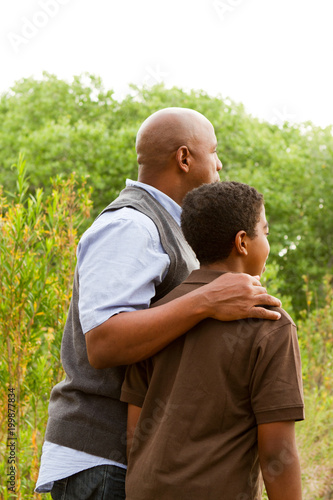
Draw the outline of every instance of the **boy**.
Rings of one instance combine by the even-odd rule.
[[[150,359],[128,368],[122,391],[122,400],[129,403],[128,414],[129,457],[126,485],[126,500],[249,500],[261,498],[262,488],[261,469],[268,495],[270,500],[301,500],[301,479],[299,461],[295,441],[294,422],[304,418],[300,358],[295,325],[286,312],[280,309],[281,319],[275,323],[258,319],[223,322],[207,318]],[[201,267],[195,271],[179,286],[156,304],[161,305],[209,282],[225,272],[246,273],[259,276],[263,273],[269,252],[268,229],[262,195],[248,185],[232,182],[224,182],[199,187],[188,194],[183,202],[182,223],[183,233],[196,254]]]

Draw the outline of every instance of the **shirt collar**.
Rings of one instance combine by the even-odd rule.
[[[126,183],[126,187],[132,186],[136,186],[146,190],[150,194],[162,205],[175,220],[180,227],[181,207],[174,200],[164,193],[156,188],[152,186],[138,181],[134,181],[127,178]]]
[[[190,275],[183,281],[188,284],[188,283],[207,284],[209,283],[220,276],[226,273],[226,271],[221,271],[213,269],[208,269],[200,268],[193,271],[192,271]]]

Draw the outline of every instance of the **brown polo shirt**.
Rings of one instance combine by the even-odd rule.
[[[129,460],[126,484],[126,499],[131,500],[251,500],[261,498],[262,483],[257,448],[257,424],[304,419],[300,355],[295,324],[285,311],[281,310],[282,318],[277,321],[253,319],[228,322],[206,319],[151,358],[128,368],[122,390],[121,400],[143,408],[135,433]],[[215,271],[195,270],[187,280],[155,305],[165,303],[211,281],[223,273]]]

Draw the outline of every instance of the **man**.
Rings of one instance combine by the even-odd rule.
[[[102,498],[124,498],[124,480],[126,465],[126,425],[127,405],[119,401],[125,366],[153,355],[206,317],[229,320],[251,317],[262,317],[274,320],[280,318],[280,314],[257,305],[280,305],[280,301],[268,295],[256,277],[225,275],[205,287],[161,307],[148,309],[150,303],[162,297],[181,282],[197,265],[194,255],[180,231],[180,205],[187,192],[204,183],[217,182],[222,165],[217,155],[217,142],[212,124],[201,114],[193,110],[178,108],[168,108],[155,113],[142,124],[137,136],[136,147],[139,167],[138,182],[127,181],[127,187],[116,201],[107,207],[83,236],[79,244],[72,300],[62,342],[62,360],[67,378],[53,389],[50,401],[48,422],[37,491],[51,491],[52,498]]]

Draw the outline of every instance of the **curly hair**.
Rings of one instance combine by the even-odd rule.
[[[236,234],[241,230],[245,231],[250,238],[254,238],[256,234],[256,226],[260,219],[260,213],[264,202],[263,197],[256,189],[246,184],[235,182],[218,182],[211,184],[205,184],[191,191],[185,196],[182,207],[181,226],[186,239],[194,251],[199,261],[203,265],[225,260],[229,255],[233,247]]]

